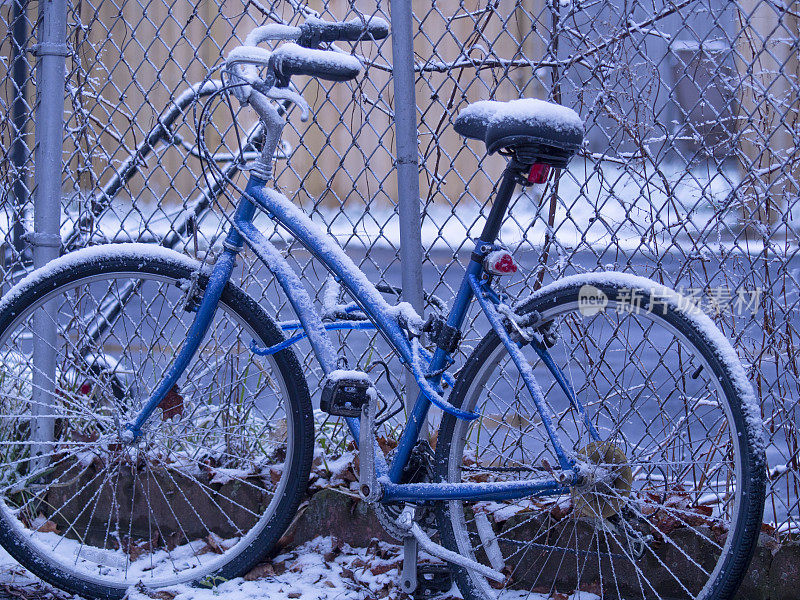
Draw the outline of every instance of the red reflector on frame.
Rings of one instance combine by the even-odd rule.
[[[545,182],[550,172],[550,165],[543,163],[537,163],[532,165],[528,177],[528,182],[536,184],[540,184]]]
[[[489,253],[484,260],[484,267],[487,272],[494,275],[506,275],[516,273],[518,268],[513,258],[510,253],[504,250],[496,250]]]

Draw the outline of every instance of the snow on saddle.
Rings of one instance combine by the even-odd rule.
[[[480,101],[469,105],[460,112],[454,123],[454,130],[464,137],[484,141],[489,155],[499,150],[525,154],[539,162],[563,169],[582,145],[584,131],[583,122],[575,111],[563,106],[535,99],[520,99],[506,102],[496,101]]]

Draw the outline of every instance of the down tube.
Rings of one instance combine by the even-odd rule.
[[[335,369],[335,352],[326,331],[312,305],[311,300],[296,273],[274,247],[247,218],[248,213],[244,210],[244,217],[236,218],[236,225],[245,237],[248,244],[260,259],[265,262],[284,290],[312,343],[312,347],[326,375]],[[358,444],[360,437],[360,422],[358,418],[346,418],[345,420],[356,444]],[[377,476],[383,476],[388,468],[381,452],[377,451],[375,465]],[[248,199],[243,199],[243,205],[253,206]]]

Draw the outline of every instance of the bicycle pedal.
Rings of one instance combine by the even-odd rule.
[[[360,417],[362,409],[369,401],[369,394],[372,384],[366,373],[359,374],[354,371],[333,371],[328,377],[323,388],[320,403],[320,408],[332,416],[355,417]]]
[[[416,599],[424,599],[431,598],[449,592],[453,584],[452,574],[448,565],[444,564],[423,563],[417,565],[417,586],[412,597]]]

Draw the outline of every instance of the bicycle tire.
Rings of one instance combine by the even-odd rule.
[[[266,557],[287,528],[305,494],[313,455],[314,423],[308,388],[298,361],[290,348],[260,359],[248,350],[251,339],[266,347],[285,339],[278,328],[254,299],[229,282],[224,289],[217,312],[200,349],[177,385],[146,424],[141,441],[127,447],[120,442],[120,423],[130,420],[173,357],[195,313],[191,312],[209,277],[197,262],[170,250],[141,244],[120,244],[86,249],[62,257],[24,279],[4,297],[0,306],[0,331],[3,458],[0,473],[0,544],[19,562],[49,584],[87,598],[121,599],[132,584],[155,588],[179,584],[209,585],[242,575]],[[48,340],[36,325],[39,316],[56,323],[54,392],[34,394],[47,374],[33,366],[34,339]]]
[[[576,591],[608,598],[694,598],[725,600],[733,597],[754,552],[761,524],[766,486],[763,426],[755,397],[733,349],[707,316],[689,306],[676,293],[643,278],[620,274],[590,274],[566,278],[542,289],[515,309],[518,315],[541,315],[542,333],[552,346],[549,352],[571,382],[602,440],[592,443],[587,427],[536,355],[511,328],[543,388],[566,452],[588,463],[603,467],[602,482],[552,498],[526,499],[492,505],[453,501],[439,504],[437,514],[442,543],[451,550],[503,570],[507,581],[492,586],[487,579],[454,565],[454,577],[465,600],[494,598],[499,589],[513,591],[513,598],[567,597]],[[527,393],[497,334],[493,330],[474,348],[454,387],[450,401],[460,409],[482,411],[474,426],[445,414],[438,435],[436,467],[440,481],[488,480],[548,476],[559,464],[532,411],[525,405]]]

